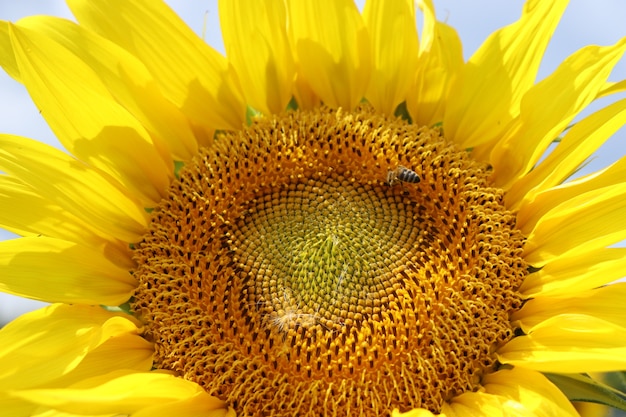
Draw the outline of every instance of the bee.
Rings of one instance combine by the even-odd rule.
[[[288,332],[290,328],[305,327],[311,327],[315,325],[317,314],[313,314],[305,313],[300,309],[299,302],[295,300],[289,288],[285,288],[283,296],[284,300],[277,309],[269,314],[269,324],[280,332],[284,333]],[[279,298],[277,301],[280,302]]]
[[[304,326],[305,327],[310,327],[316,324],[316,317],[312,314],[298,313],[297,310],[290,309],[287,311],[272,314],[270,322],[272,326],[276,328],[280,332],[286,333],[291,328]]]
[[[389,186],[393,186],[398,183],[418,183],[421,179],[418,174],[408,168],[399,165],[393,170],[388,171],[386,180]]]

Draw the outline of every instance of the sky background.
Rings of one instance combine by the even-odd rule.
[[[582,47],[591,44],[606,45],[613,44],[626,35],[626,0],[572,0],[548,48],[539,72],[539,80],[552,73],[565,58]],[[438,18],[455,27],[461,36],[465,58],[469,58],[492,31],[517,20],[520,16],[524,0],[434,0]],[[0,133],[9,133],[32,138],[61,147],[30,99],[24,87],[0,71]],[[214,48],[223,53],[216,0],[171,0],[167,2],[199,36],[203,37]],[[73,18],[63,0],[0,0],[0,19],[14,22],[25,16],[41,14]],[[580,174],[593,172],[614,162],[626,153],[626,128],[622,128],[594,157]],[[40,307],[43,303],[0,294],[0,325],[27,311]],[[610,80],[617,81],[626,78],[626,59],[622,59],[614,70]],[[600,101],[586,110],[584,116],[620,98],[626,98],[626,94],[621,94]],[[14,238],[11,234],[0,230],[0,240]]]

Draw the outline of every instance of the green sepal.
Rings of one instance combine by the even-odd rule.
[[[246,123],[249,127],[251,125],[255,118],[261,117],[264,115],[259,111],[250,106],[247,106],[246,111]]]
[[[129,315],[133,315],[131,308],[130,301],[118,306],[106,306],[102,305],[101,307],[107,311],[116,313],[121,312]]]
[[[626,411],[626,393],[623,392],[599,381],[595,380],[586,374],[556,374],[546,373],[545,376],[551,381],[567,396],[570,401],[589,402],[601,404],[625,411]],[[624,379],[624,374],[620,372],[622,380]]]
[[[293,111],[298,110],[299,107],[296,99],[292,95],[292,97],[288,104],[287,103],[286,111]]]
[[[177,180],[178,179],[179,179],[180,172],[181,170],[185,165],[186,164],[182,161],[174,161],[174,174]]]
[[[402,101],[396,108],[394,112],[394,116],[395,116],[402,119],[408,123],[410,124],[412,123],[412,119],[409,113],[406,103],[406,101]]]

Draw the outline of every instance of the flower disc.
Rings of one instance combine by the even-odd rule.
[[[446,142],[437,131],[382,117],[364,109],[352,113],[320,108],[309,112],[293,112],[256,122],[242,131],[223,134],[183,171],[153,215],[150,230],[136,249],[138,288],[133,306],[146,324],[146,335],[156,344],[156,366],[176,372],[228,402],[240,415],[383,415],[396,408],[402,411],[423,407],[437,413],[447,399],[478,388],[481,376],[496,369],[495,350],[514,335],[509,316],[522,305],[517,289],[528,271],[521,256],[523,237],[515,228],[515,217],[504,208],[501,191],[489,185],[489,171]],[[388,181],[389,174],[400,167],[408,171],[397,178],[412,179]]]

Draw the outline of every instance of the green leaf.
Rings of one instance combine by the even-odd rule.
[[[598,403],[622,410],[626,412],[626,393],[622,392],[592,378],[585,374],[554,374],[546,373],[545,376],[549,379],[567,396],[570,401],[577,401]]]
[[[615,372],[607,373],[603,375],[603,379],[608,385],[617,390],[624,392],[626,392],[626,372]]]

